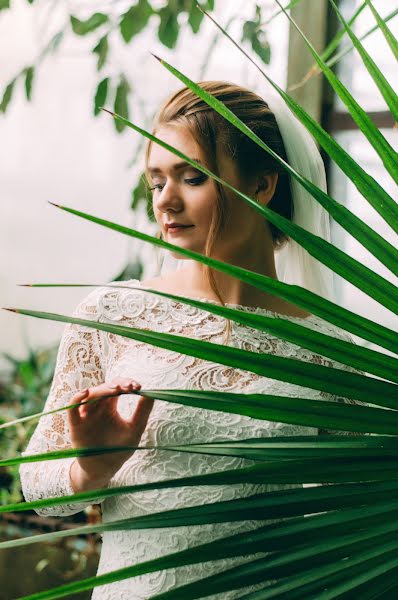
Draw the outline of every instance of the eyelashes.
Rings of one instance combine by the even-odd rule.
[[[202,184],[203,183],[208,179],[207,175],[201,174],[203,175],[201,175],[197,177],[188,179],[184,179],[184,182],[188,184],[193,186]],[[161,191],[163,190],[164,184],[157,184],[149,188],[152,191],[156,190]]]

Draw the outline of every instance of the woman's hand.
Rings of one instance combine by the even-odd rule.
[[[69,424],[70,435],[73,448],[101,446],[137,446],[145,429],[154,401],[144,396],[140,396],[136,407],[131,417],[127,420],[121,417],[117,409],[118,400],[121,394],[129,394],[140,389],[141,385],[132,379],[122,378],[116,378],[110,383],[104,383],[78,393],[71,400],[70,405],[97,398],[97,401],[74,408],[67,411]],[[105,485],[113,475],[135,451],[131,450],[97,455],[89,457],[79,457],[75,459],[70,471],[72,486],[76,492],[84,491]]]

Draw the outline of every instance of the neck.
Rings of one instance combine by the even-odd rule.
[[[281,304],[281,300],[229,275],[213,269],[213,274],[216,285],[223,301],[228,304],[236,304],[252,306],[261,306],[275,311],[276,304]],[[213,255],[216,259],[263,275],[278,280],[277,276],[272,242],[263,245],[263,252],[259,252],[258,246],[253,252],[254,244],[250,244],[252,251],[244,254],[240,253],[225,255]],[[187,261],[187,266],[178,271],[184,286],[189,291],[189,295],[208,298],[219,302],[220,300],[212,288],[206,276],[204,265],[195,261]]]

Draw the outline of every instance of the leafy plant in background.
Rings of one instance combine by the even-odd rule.
[[[100,12],[95,12],[89,17],[83,20],[69,13],[65,26],[55,34],[41,52],[36,62],[26,66],[6,85],[0,105],[0,112],[6,112],[12,97],[15,85],[20,78],[24,81],[27,101],[32,100],[32,84],[37,70],[46,56],[59,48],[68,33],[83,37],[95,37],[91,53],[96,57],[96,68],[100,77],[94,96],[94,116],[100,115],[100,107],[113,101],[113,109],[124,118],[129,118],[129,95],[135,89],[126,73],[121,73],[117,76],[100,76],[106,69],[108,59],[112,52],[112,47],[118,36],[128,45],[148,28],[156,17],[158,22],[157,35],[160,42],[169,49],[175,49],[182,28],[186,22],[194,35],[199,32],[204,16],[193,0],[174,0],[166,2],[159,8],[155,7],[158,3],[147,0],[139,0],[127,8],[123,6],[123,12],[117,13],[114,6],[109,7],[108,12],[105,8]],[[242,41],[246,41],[267,65],[270,60],[270,47],[262,23],[262,7],[256,4],[254,20],[242,21]],[[203,0],[200,5],[206,10],[214,10],[216,0]],[[10,1],[0,0],[0,10],[10,8]],[[124,123],[115,121],[116,131],[120,133],[125,129]],[[239,18],[237,13],[232,20]],[[28,0],[31,5],[34,0]]]
[[[268,317],[151,290],[156,294],[192,305],[270,333],[368,374],[364,375],[260,353],[247,351],[168,334],[78,319],[67,316],[15,308],[18,313],[56,321],[75,323],[285,381],[289,381],[360,402],[351,404],[254,394],[234,394],[187,390],[140,390],[140,394],[172,402],[241,414],[261,419],[374,435],[368,436],[285,437],[179,446],[174,448],[186,452],[232,455],[255,460],[255,466],[195,477],[92,491],[68,497],[5,505],[0,512],[18,511],[147,490],[195,485],[230,484],[238,482],[331,484],[322,486],[295,489],[134,518],[74,530],[74,534],[114,529],[174,526],[246,519],[290,518],[284,521],[109,573],[59,587],[51,591],[34,595],[34,599],[66,597],[82,590],[161,569],[261,551],[270,552],[264,557],[156,597],[160,599],[175,598],[193,599],[268,580],[278,581],[261,591],[245,596],[246,600],[277,598],[302,599],[363,598],[393,598],[398,589],[398,412],[398,333],[378,323],[376,318],[367,319],[307,291],[178,247],[178,252],[293,303],[387,351],[390,355],[330,337],[284,319]],[[114,119],[168,149],[235,192],[335,272],[398,315],[398,288],[337,248],[263,207],[184,155],[116,113]],[[325,150],[390,227],[398,234],[398,207],[396,201],[290,97],[264,75]],[[387,270],[397,275],[398,251],[351,212],[286,166],[287,170],[307,188],[337,222],[383,263]],[[364,136],[368,139],[390,176],[398,182],[398,154],[306,39],[317,65],[348,109]],[[332,2],[333,8],[396,119],[398,97]],[[221,104],[174,67],[162,60],[162,65],[266,151],[268,147]],[[67,207],[61,209],[124,234],[169,250],[175,246],[140,232]],[[113,448],[66,449],[65,451],[1,461],[1,465],[110,452]],[[370,1],[365,0],[394,54],[398,57],[398,44]],[[23,545],[65,536],[67,531],[7,542],[0,547]]]
[[[130,106],[135,96],[135,86],[128,74],[122,72],[117,75],[106,73],[107,63],[116,40],[121,37],[127,46],[146,31],[156,18],[158,23],[157,30],[157,38],[167,48],[172,49],[176,47],[181,29],[187,25],[195,35],[199,33],[203,20],[203,13],[197,9],[195,0],[175,0],[167,2],[160,8],[154,8],[155,2],[148,0],[138,0],[117,14],[117,5],[98,12],[93,9],[93,14],[83,20],[72,14],[68,14],[63,28],[56,32],[41,50],[36,60],[23,67],[4,88],[0,103],[0,113],[5,114],[11,102],[17,81],[23,83],[27,100],[32,101],[33,87],[37,72],[46,58],[57,51],[70,33],[80,38],[94,38],[91,52],[94,57],[98,79],[93,98],[93,113],[96,117],[101,114],[100,108],[106,104],[111,105],[116,113],[128,119]],[[281,13],[281,9],[276,10],[270,17],[265,18],[266,9],[259,3],[255,3],[253,17],[246,21],[239,16],[239,6],[236,12],[225,26],[225,31],[237,20],[241,22],[241,42],[249,45],[266,65],[271,60],[271,49],[267,38],[266,27],[270,27],[273,19]],[[140,174],[131,193],[131,209],[135,209],[142,203],[146,208],[149,221],[154,220],[144,182],[144,175]],[[343,34],[342,30],[321,55],[330,67],[354,47],[351,43],[344,48],[338,51],[338,45]],[[199,78],[203,78],[206,68],[220,38],[217,31],[202,62]],[[298,83],[296,87],[321,72],[316,62],[303,81]],[[213,11],[216,5],[215,0],[203,0],[200,4],[206,11]],[[9,0],[0,0],[0,12],[10,8],[13,3]],[[119,134],[125,130],[124,123],[114,120],[115,129]],[[351,25],[366,5],[364,1],[350,21]],[[390,12],[385,18],[386,23],[398,14],[398,9]],[[377,24],[363,35],[361,39],[366,38],[379,28]],[[300,3],[301,0],[293,0],[284,7],[288,9]],[[32,0],[27,0],[29,4],[41,4]],[[152,115],[148,115],[148,122],[152,121]]]
[[[25,422],[20,420],[34,413],[39,413],[42,409],[43,399],[48,396],[54,371],[57,347],[37,351],[29,349],[28,356],[22,359],[18,359],[6,354],[2,354],[11,366],[10,371],[1,375],[0,386],[0,425],[15,419],[19,420],[14,430],[8,429],[0,430],[0,455],[4,458],[9,458],[24,450],[36,424],[29,419]],[[16,466],[0,467],[0,492],[2,504],[22,500],[19,474]]]
[[[184,26],[188,26],[194,35],[199,33],[203,20],[203,13],[197,9],[195,0],[175,0],[164,2],[163,7],[157,8],[159,2],[147,0],[138,0],[126,8],[126,3],[118,13],[118,3],[111,3],[110,8],[102,7],[101,12],[95,11],[87,18],[81,19],[73,14],[67,14],[64,27],[55,33],[40,52],[37,60],[23,67],[5,87],[0,102],[0,113],[5,114],[11,102],[16,85],[20,81],[24,84],[26,100],[32,101],[33,88],[36,75],[44,60],[51,54],[56,52],[71,33],[79,38],[93,38],[93,43],[91,52],[95,60],[95,67],[98,74],[98,79],[93,98],[93,113],[95,117],[101,114],[100,108],[106,104],[122,117],[129,118],[131,102],[137,98],[134,84],[129,74],[122,72],[115,74],[107,73],[108,58],[112,56],[113,48],[121,37],[125,45],[130,45],[157,21],[157,38],[166,48],[173,49],[177,46],[180,33]],[[242,40],[252,48],[267,65],[270,61],[271,51],[263,21],[263,8],[256,3],[254,19],[246,21],[240,16],[238,4],[235,13],[226,25],[227,30],[234,21],[240,21],[242,29]],[[145,208],[149,222],[154,220],[147,191],[144,182],[144,175],[140,174],[131,192],[131,205],[132,211],[142,204]],[[202,77],[221,35],[216,33],[203,59],[200,71]],[[128,264],[114,279],[119,280],[129,273],[142,271],[142,264]],[[206,10],[215,10],[215,0],[203,0],[200,5]],[[122,133],[125,128],[124,123],[114,120],[116,133]],[[11,7],[13,2],[0,0],[0,12]],[[139,144],[135,154],[138,156],[141,149]],[[148,122],[152,121],[153,115],[148,115]],[[28,0],[29,4],[34,4],[34,0]],[[57,8],[55,3],[52,10]],[[297,1],[289,4],[294,5]]]

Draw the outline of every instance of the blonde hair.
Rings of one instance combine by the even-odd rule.
[[[268,204],[268,208],[291,220],[293,216],[293,206],[289,175],[276,160],[211,108],[188,88],[184,87],[171,95],[161,106],[155,116],[153,126],[153,136],[162,125],[173,123],[182,124],[187,127],[193,138],[203,150],[206,157],[206,166],[219,177],[218,160],[219,153],[225,154],[235,162],[240,177],[248,182],[267,174],[278,173],[278,180],[274,195]],[[232,83],[221,81],[201,81],[198,85],[223,103],[278,155],[287,161],[285,147],[275,117],[265,100],[250,90]],[[211,252],[218,234],[224,225],[226,201],[225,191],[222,185],[215,181],[217,196],[216,204],[204,251],[204,256],[211,256]],[[288,241],[288,237],[272,223],[268,222],[275,250],[279,249]],[[217,286],[212,268],[204,264],[204,273],[211,288],[224,306],[224,301]],[[148,141],[145,154],[146,178],[149,183],[148,164],[152,141]],[[230,321],[227,320],[227,341],[230,333]]]

